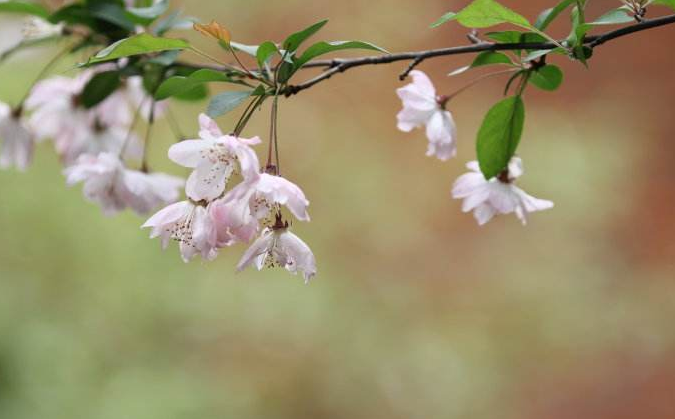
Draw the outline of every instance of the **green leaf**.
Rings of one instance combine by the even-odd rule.
[[[86,65],[119,59],[123,57],[160,52],[165,51],[190,49],[190,44],[186,41],[178,39],[174,39],[155,37],[146,33],[142,33],[116,42],[105,48],[89,59]]]
[[[635,19],[626,12],[626,10],[619,8],[606,13],[594,21],[586,25],[607,25],[628,23],[635,22]]]
[[[510,30],[508,31],[490,32],[486,34],[486,37],[500,43],[505,43],[509,44],[514,43],[519,43],[523,32]]]
[[[290,53],[295,52],[303,42],[320,30],[328,21],[327,19],[316,23],[301,31],[295,33],[291,35],[283,42],[282,47]]]
[[[500,64],[513,65],[512,61],[506,54],[498,52],[486,51],[476,56],[474,60],[471,65],[464,67],[458,69],[448,74],[450,76],[454,76],[463,73],[468,70],[479,67],[483,66]]]
[[[373,44],[362,41],[337,41],[327,42],[323,41],[314,44],[305,50],[299,58],[295,62],[295,67],[299,68],[311,60],[321,55],[341,50],[352,49],[372,50],[387,53],[387,51]]]
[[[556,90],[562,84],[563,78],[563,73],[560,68],[554,65],[546,65],[530,73],[529,82],[543,90],[550,91]]]
[[[81,102],[85,108],[91,108],[97,105],[103,101],[119,87],[121,83],[119,71],[107,71],[96,74],[87,84],[83,90],[81,97]]]
[[[155,94],[155,99],[162,100],[191,91],[200,85],[211,82],[236,82],[225,74],[216,70],[206,69],[200,69],[187,76],[174,76],[167,79],[160,85]]]
[[[442,16],[436,21],[430,25],[431,28],[435,28],[440,26],[448,22],[456,19],[457,13],[452,12],[448,12]]]
[[[666,6],[671,8],[674,9],[675,9],[675,0],[655,0],[653,3],[653,4]]]
[[[535,60],[540,58],[543,56],[550,54],[562,54],[567,55],[567,50],[560,48],[554,48],[556,49],[539,50],[535,50],[526,55],[522,60],[523,62],[527,62]]]
[[[543,31],[566,9],[572,5],[575,4],[576,0],[562,0],[559,4],[552,8],[546,10],[540,14],[536,21],[534,25],[539,30]]]
[[[457,14],[456,18],[459,23],[466,27],[473,28],[483,28],[505,23],[510,23],[524,28],[531,29],[533,28],[526,18],[515,12],[503,6],[494,0],[475,0]]]
[[[521,138],[524,124],[525,114],[524,104],[520,96],[514,96],[502,100],[489,110],[478,133],[477,146],[477,154],[480,167],[486,179],[490,179],[498,175],[507,167],[517,148]]]
[[[50,12],[41,5],[37,3],[22,1],[5,1],[0,3],[0,13],[9,13],[26,14],[36,16],[45,19],[49,18]]]
[[[251,90],[247,91],[230,91],[218,94],[212,98],[207,110],[207,115],[213,118],[223,115],[233,110],[249,97],[251,96],[252,92]]]
[[[263,69],[266,63],[270,58],[274,54],[279,52],[278,48],[273,42],[269,41],[265,41],[258,47],[255,54],[258,64],[259,68]]]
[[[173,98],[183,101],[200,101],[204,99],[209,95],[209,89],[205,84],[201,84],[194,87],[193,89],[179,93],[173,96]]]

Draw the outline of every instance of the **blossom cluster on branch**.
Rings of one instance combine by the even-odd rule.
[[[0,53],[0,64],[22,49],[66,40],[67,45],[47,64],[22,100],[12,106],[0,101],[0,167],[26,170],[31,163],[35,142],[51,141],[63,165],[67,184],[82,184],[85,198],[99,205],[109,215],[128,208],[144,216],[158,210],[143,225],[166,246],[175,241],[185,262],[197,256],[212,261],[222,249],[238,244],[248,245],[236,269],[281,267],[309,281],[317,273],[315,257],[307,244],[291,231],[294,221],[309,222],[308,201],[301,188],[281,174],[277,121],[280,102],[354,67],[410,61],[400,79],[411,78],[411,82],[395,90],[403,106],[397,117],[397,128],[406,133],[423,128],[428,140],[427,155],[445,161],[455,157],[460,143],[455,120],[448,108],[458,95],[487,78],[507,76],[503,99],[489,109],[476,137],[476,160],[466,164],[469,172],[456,179],[450,195],[462,201],[462,211],[472,212],[481,226],[500,214],[514,214],[525,225],[528,214],[552,208],[554,203],[529,195],[515,184],[525,171],[517,154],[525,122],[525,92],[529,86],[554,92],[563,82],[563,70],[548,61],[559,55],[588,66],[596,47],[623,36],[675,23],[675,14],[649,19],[646,11],[657,5],[675,9],[675,0],[618,0],[615,8],[594,19],[588,19],[587,0],[561,0],[542,12],[534,23],[494,0],[472,0],[458,12],[445,13],[432,27],[455,21],[470,29],[470,45],[396,54],[365,41],[322,41],[305,45],[328,21],[320,21],[287,37],[282,42],[266,41],[251,46],[233,41],[229,29],[217,22],[205,24],[170,9],[169,0],[84,0],[68,2],[55,9],[37,2],[0,0],[0,12],[29,15],[22,42]],[[426,59],[468,53],[477,54],[470,64],[447,74],[451,77],[479,69],[494,69],[449,93],[438,92],[430,78],[416,67]],[[168,149],[168,159],[192,171],[186,180],[150,170],[148,151],[153,125],[164,117],[178,141]],[[209,98],[209,105],[198,118],[200,129],[196,138],[187,140],[171,111],[170,101],[197,101]],[[242,135],[253,116],[271,100],[270,135],[264,139]],[[222,54],[210,55],[182,38],[166,36],[171,32],[192,28],[222,48]],[[87,55],[74,76],[49,76],[55,64],[68,55],[77,53]],[[568,37],[559,39],[547,34],[548,25],[569,11],[571,26]],[[317,57],[343,50],[372,50],[379,56],[321,60]],[[238,122],[229,130],[222,130],[214,119],[243,106]],[[295,83],[304,68],[322,68],[320,75]],[[517,29],[479,34],[477,30],[508,23]],[[208,86],[215,83],[236,87],[210,97]],[[595,28],[619,27],[599,35],[590,35]],[[255,150],[266,146],[266,160],[260,160]],[[202,60],[186,61],[187,53]]]

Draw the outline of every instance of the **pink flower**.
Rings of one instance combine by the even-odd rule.
[[[169,158],[182,166],[195,169],[187,180],[186,191],[189,198],[196,201],[205,200],[210,201],[222,195],[232,174],[239,168],[245,180],[256,180],[259,175],[259,163],[256,155],[250,145],[261,143],[259,138],[245,139],[223,134],[212,119],[202,114],[199,119],[201,128],[199,135],[201,139],[195,140],[185,140],[173,145],[169,150]]]
[[[460,176],[454,184],[452,191],[453,199],[464,199],[462,207],[463,212],[474,211],[474,215],[479,225],[483,225],[492,219],[494,215],[514,213],[525,226],[527,213],[549,209],[554,206],[553,202],[532,197],[516,186],[513,182],[524,173],[521,159],[515,156],[509,164],[508,169],[498,177],[486,180],[481,172],[477,161],[468,162],[467,167],[471,172]]]
[[[161,210],[146,221],[142,228],[152,228],[150,238],[161,237],[162,247],[166,248],[170,240],[178,241],[181,255],[184,261],[188,262],[199,253],[204,260],[213,260],[217,255],[217,233],[208,208],[189,201],[183,201],[171,205]]]
[[[34,136],[29,128],[23,118],[4,103],[0,102],[0,141],[2,141],[2,147],[0,150],[0,168],[8,168],[13,166],[22,171],[28,167],[32,159],[34,144]]]
[[[307,284],[316,273],[316,263],[314,255],[308,245],[297,236],[289,231],[288,228],[268,228],[263,231],[261,235],[250,247],[243,256],[237,266],[237,270],[241,271],[249,266],[253,265],[259,270],[266,266],[271,267],[282,267],[295,275],[299,270],[302,274]]]
[[[159,206],[175,202],[179,196],[179,190],[184,184],[183,180],[175,177],[163,174],[149,174],[125,168],[118,156],[110,153],[101,153],[97,155],[85,154],[79,157],[77,163],[67,168],[65,172],[67,183],[71,185],[82,182],[84,183],[83,192],[86,199],[101,206],[105,214],[112,215],[129,207],[139,214],[146,214]]]
[[[295,184],[282,177],[265,173],[261,173],[256,181],[250,182],[244,182],[238,185],[226,194],[222,202],[229,202],[237,200],[241,200],[248,203],[251,214],[257,219],[264,219],[280,206],[286,206],[291,213],[300,221],[311,221],[307,210],[309,203],[301,189]]]
[[[403,108],[397,116],[398,127],[401,131],[409,132],[416,128],[426,126],[426,134],[429,141],[427,156],[434,156],[444,161],[456,155],[456,126],[451,114],[440,105],[433,85],[425,73],[415,70],[410,72],[414,82],[396,90],[403,104]]]

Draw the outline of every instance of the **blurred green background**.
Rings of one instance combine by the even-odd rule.
[[[312,223],[296,223],[294,229],[316,252],[319,274],[309,286],[282,270],[233,272],[244,246],[224,250],[216,262],[183,264],[174,245],[165,252],[138,227],[145,220],[129,213],[109,219],[82,198],[80,188],[67,188],[50,144],[40,145],[30,172],[0,171],[0,418],[166,419],[171,418],[594,418],[675,418],[675,222],[675,143],[672,137],[675,88],[672,77],[674,28],[663,28],[622,39],[598,49],[589,69],[556,57],[566,71],[566,81],[558,93],[527,91],[528,119],[520,151],[527,169],[520,185],[533,195],[555,201],[556,209],[533,215],[524,229],[514,217],[500,217],[481,229],[449,195],[451,184],[473,157],[475,133],[485,111],[499,99],[504,80],[487,81],[450,103],[460,132],[459,157],[445,164],[425,156],[426,144],[422,130],[407,135],[395,130],[397,76],[407,63],[356,69],[280,103],[280,140],[284,173],[303,187],[311,202]],[[316,39],[366,39],[395,52],[464,44],[466,31],[453,23],[432,31],[427,26],[445,11],[460,9],[467,1],[191,1],[181,4],[188,13],[204,20],[215,18],[231,29],[235,40],[252,44],[282,37],[324,17],[332,20]],[[17,102],[54,48],[19,56],[0,67],[0,100]],[[448,79],[444,74],[471,61],[469,55],[431,60],[420,67],[432,77],[441,93],[454,90],[473,76]],[[163,123],[153,137],[151,166],[177,174],[187,173],[169,162],[165,152],[174,139]],[[194,134],[203,103],[173,106],[185,131]],[[503,1],[531,18],[556,2]],[[245,134],[267,136],[267,111],[257,115]],[[596,1],[592,16],[617,5],[618,1]],[[225,130],[234,123],[234,115],[218,120]],[[190,38],[209,50],[208,40],[189,34]],[[564,36],[565,21],[551,30]],[[15,27],[3,20],[3,31]]]

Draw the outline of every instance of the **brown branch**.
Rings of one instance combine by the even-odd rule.
[[[302,68],[327,68],[323,73],[305,82],[295,85],[289,85],[282,93],[288,97],[296,94],[330,78],[334,75],[352,68],[368,65],[385,64],[402,61],[412,61],[406,69],[400,76],[402,80],[418,65],[429,58],[490,51],[523,50],[551,50],[559,47],[552,42],[536,43],[494,43],[481,41],[472,45],[436,49],[432,50],[373,56],[350,59],[315,60],[306,64]],[[652,19],[645,19],[641,22],[599,35],[584,38],[584,45],[593,48],[615,39],[635,33],[675,23],[675,14]]]

